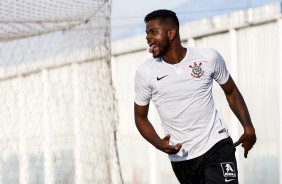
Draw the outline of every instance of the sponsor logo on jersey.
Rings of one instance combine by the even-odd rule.
[[[204,74],[204,72],[201,66],[202,66],[202,65],[201,61],[198,65],[195,61],[193,66],[191,65],[188,66],[193,69],[192,70],[191,76],[193,76],[193,78],[199,78],[203,76]]]
[[[231,162],[224,162],[226,163],[221,163],[221,165],[223,172],[224,177],[236,177],[236,173],[234,164]]]
[[[220,134],[224,132],[226,132],[228,131],[224,128],[219,131],[217,132]]]
[[[157,75],[157,79],[158,81],[168,76],[169,75],[164,75],[166,76],[158,77]]]

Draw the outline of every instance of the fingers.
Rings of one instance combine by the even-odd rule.
[[[249,150],[245,148],[244,151],[244,156],[246,159],[249,151]]]
[[[166,143],[165,144],[162,148],[159,148],[166,153],[169,154],[174,154],[178,153],[182,146],[182,144],[179,144],[179,143],[175,145],[171,145],[169,144],[170,136],[168,133],[162,140]]]
[[[240,140],[240,138],[238,141],[234,143],[235,148],[236,147],[242,143]]]
[[[234,143],[235,148],[236,147],[241,144],[244,149],[244,157],[247,158],[249,151],[249,149],[250,151],[255,143],[256,142],[244,135],[242,135],[237,142]],[[256,140],[255,138],[254,140]]]
[[[167,141],[169,141],[170,137],[170,135],[168,133],[163,139]]]
[[[242,144],[242,146],[244,149],[244,157],[247,158],[248,152],[253,148],[251,147],[253,146],[249,145]]]
[[[177,154],[180,150],[180,148],[178,149],[173,148],[175,149],[166,149],[164,152],[168,154]]]
[[[182,146],[182,144],[179,144],[179,143],[175,145],[169,145],[165,148],[164,152],[168,153],[169,154],[174,154],[178,153]]]
[[[174,146],[176,151],[177,149],[179,152],[180,148],[181,150],[182,144],[179,143]]]
[[[242,136],[241,136],[238,141],[234,143],[235,148],[236,147],[241,144],[243,143],[242,138]]]

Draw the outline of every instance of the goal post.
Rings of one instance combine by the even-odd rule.
[[[2,0],[0,4],[0,119],[0,184],[10,183],[29,184],[55,184],[59,183],[70,184],[116,184],[123,183],[119,163],[116,142],[116,126],[118,119],[115,96],[111,75],[110,24],[111,0],[55,0],[51,1],[31,0],[14,1]]]

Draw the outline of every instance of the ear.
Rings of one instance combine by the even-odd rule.
[[[168,31],[168,36],[169,40],[171,40],[175,39],[176,35],[176,29],[172,29]]]

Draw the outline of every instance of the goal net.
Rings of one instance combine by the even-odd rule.
[[[0,184],[103,184],[122,183],[122,179],[119,165],[115,134],[117,119],[117,112],[115,108],[115,97],[112,82],[110,61],[111,57],[110,42],[110,20],[111,0],[22,0],[18,1],[0,0],[0,7],[0,142]]]

